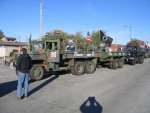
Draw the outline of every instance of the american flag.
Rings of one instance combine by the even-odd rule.
[[[86,40],[89,42],[92,42],[92,39],[89,32],[87,32]]]

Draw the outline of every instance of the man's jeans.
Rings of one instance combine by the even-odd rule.
[[[27,97],[28,95],[28,87],[29,77],[29,73],[23,73],[19,71],[18,72],[18,81],[17,92],[17,96],[20,97],[22,96],[22,88],[24,84],[24,96]]]

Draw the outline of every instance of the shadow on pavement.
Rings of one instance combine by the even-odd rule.
[[[103,109],[101,105],[96,101],[95,97],[88,97],[88,98],[80,107],[80,111],[83,113],[102,113]]]
[[[0,84],[0,97],[4,96],[14,91],[15,89],[16,91],[17,85],[17,80],[12,81],[3,83]]]
[[[36,87],[30,91],[29,92],[29,96],[36,92],[48,84],[51,83],[51,82],[59,77],[59,75],[54,75],[51,77],[43,83]]]
[[[18,80],[13,80],[15,81],[4,82],[6,83],[0,83],[0,97],[2,97],[16,90],[17,90],[17,86]],[[42,79],[44,79],[49,78],[47,77],[51,77],[43,83],[38,86],[30,91],[29,94],[30,95],[31,95],[42,88],[43,87],[45,86],[60,76],[56,74],[56,75],[51,76],[47,76]],[[35,81],[30,80],[29,83],[30,84],[32,84],[33,82],[37,82]]]

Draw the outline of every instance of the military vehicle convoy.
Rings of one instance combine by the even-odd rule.
[[[113,40],[113,39],[105,35],[104,34],[101,30],[100,32],[100,37],[101,45],[103,45],[104,46],[99,46],[98,49],[86,50],[78,51],[78,49],[71,47],[69,47],[71,48],[66,50],[66,46],[64,42],[59,40],[60,39],[56,40],[47,39],[46,41],[42,42],[36,42],[31,45],[33,46],[30,46],[30,51],[28,51],[28,54],[31,56],[33,65],[30,71],[30,78],[33,80],[39,80],[43,78],[45,71],[50,72],[55,71],[70,70],[70,72],[74,75],[82,75],[85,73],[89,74],[94,73],[95,70],[98,65],[105,65],[112,69],[122,68],[124,64],[125,54],[124,52],[112,52],[106,47],[109,47],[111,44]],[[22,53],[18,53],[17,56],[20,54]]]
[[[126,49],[126,53],[127,53],[126,57],[125,62],[131,64],[131,65],[135,65],[136,63],[141,64],[144,62],[145,52],[146,51],[142,50],[144,49],[139,46],[127,46]]]

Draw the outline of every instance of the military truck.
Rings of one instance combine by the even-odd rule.
[[[142,50],[144,49],[139,46],[127,46],[126,49],[126,53],[127,53],[126,57],[125,62],[131,64],[131,65],[135,65],[137,63],[142,64],[144,61],[145,53],[146,52]]]
[[[67,49],[65,43],[59,39],[56,40],[48,39],[45,41],[38,42],[34,42],[30,47],[30,51],[28,51],[28,54],[31,56],[33,65],[30,71],[30,78],[33,80],[39,80],[43,78],[44,72],[60,71],[65,70],[70,70],[70,72],[74,75],[82,75],[85,73],[90,74],[95,72],[97,65],[101,65],[103,64],[107,65],[111,68],[114,69],[123,67],[124,52],[112,52],[107,49],[106,45],[110,46],[112,42],[113,39],[105,35],[101,32],[100,35],[100,40],[102,40],[103,47],[100,46],[98,49],[86,50],[79,50],[74,47],[70,46],[68,50],[68,46]],[[18,53],[18,55],[20,54],[22,53]]]
[[[37,43],[32,45],[32,51],[28,51],[28,54],[31,56],[33,65],[30,71],[30,78],[33,80],[38,80],[42,79],[45,71],[49,72],[54,71],[70,70],[72,74],[77,75],[81,75],[85,73],[89,73],[88,74],[92,73],[96,70],[98,55],[99,57],[99,53],[94,51],[75,51],[77,50],[71,51],[65,50],[65,47],[62,47],[60,46],[64,44],[61,44],[60,40],[47,40],[41,44],[40,42],[39,44]],[[18,53],[18,55],[20,54],[22,53]]]

